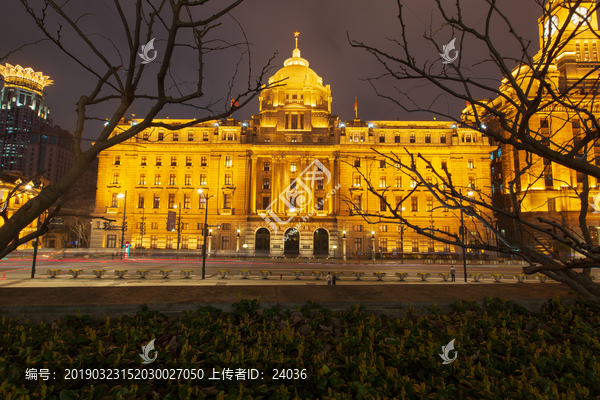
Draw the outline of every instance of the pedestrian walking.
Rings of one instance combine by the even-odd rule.
[[[336,285],[337,278],[338,277],[334,274],[332,278],[332,284],[335,285]]]
[[[452,266],[450,271],[451,275],[451,281],[455,281],[455,273],[456,271],[454,266]]]
[[[331,285],[332,283],[332,276],[329,271],[328,274],[326,277],[327,285]]]

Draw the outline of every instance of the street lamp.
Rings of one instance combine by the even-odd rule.
[[[374,245],[375,237],[375,231],[373,231],[371,232],[372,236],[371,238],[372,242],[372,259],[374,263],[375,261],[375,249]]]
[[[202,275],[202,279],[205,279],[205,275],[206,253],[206,243],[208,234],[207,233],[208,226],[207,222],[208,210],[208,202],[210,198],[215,196],[207,196],[207,195],[203,193],[203,189],[198,189],[197,191],[200,195],[204,195],[205,199],[205,222],[203,232],[204,239],[203,248],[203,252]],[[208,192],[208,189],[205,190]],[[211,231],[212,233],[212,228]]]
[[[124,248],[125,244],[124,240],[126,225],[126,207],[127,195],[127,191],[124,192],[126,193],[119,193],[116,198],[124,198],[123,217],[122,226],[121,231],[122,229],[121,246],[121,255],[123,259],[124,257]]]
[[[466,257],[465,236],[464,214],[464,211],[462,207],[461,209],[461,240],[463,244],[462,248],[463,258],[464,280],[466,283],[467,281],[467,276]],[[469,197],[473,196],[474,192],[472,191],[468,191],[467,194]]]
[[[331,246],[333,247],[334,253],[334,262],[336,257],[336,252],[337,246],[335,245]]]
[[[237,229],[237,236],[236,241],[237,239],[236,248],[236,258],[238,255],[239,250],[240,236],[240,231],[241,233],[240,229]]]

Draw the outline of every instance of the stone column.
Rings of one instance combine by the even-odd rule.
[[[271,192],[271,202],[276,201],[278,197],[280,191],[279,186],[280,188],[280,181],[279,177],[280,177],[279,165],[280,161],[279,157],[272,157],[273,171],[271,175],[272,179]],[[272,212],[279,213],[280,207],[281,206],[279,201],[277,201],[274,208]]]
[[[328,167],[330,172],[332,176],[330,181],[327,185],[327,187],[326,196],[330,194],[334,186],[336,174],[335,173],[335,159],[333,158],[328,158]],[[328,215],[332,215],[333,211],[333,207],[335,199],[333,195],[327,199],[327,203]]]
[[[257,182],[259,178],[257,171],[257,156],[251,156],[251,170],[250,174],[251,196],[251,202],[249,212],[249,214],[256,214],[256,200]]]
[[[211,251],[212,239],[212,234],[209,234],[208,239],[208,240],[207,257],[210,258]]]
[[[343,237],[343,260],[346,260],[346,234],[344,230]]]

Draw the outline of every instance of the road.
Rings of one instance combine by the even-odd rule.
[[[329,272],[338,271],[342,272],[341,281],[355,284],[374,283],[382,284],[389,283],[397,284],[422,281],[416,273],[429,273],[428,282],[444,282],[437,274],[450,271],[450,264],[420,264],[389,261],[349,261],[337,260],[333,262],[326,260],[320,263],[313,262],[241,261],[234,259],[208,259],[206,264],[205,281],[201,280],[202,259],[162,260],[158,259],[96,260],[77,258],[54,259],[50,254],[38,258],[35,279],[30,279],[32,257],[0,259],[0,287],[39,286],[97,286],[131,284],[167,284],[171,285],[226,284],[277,284],[282,282],[298,284],[315,283],[314,271]],[[483,283],[493,283],[491,274],[504,274],[504,280],[514,281],[514,275],[522,272],[522,265],[490,264],[468,264],[467,268],[468,282],[474,282],[470,274],[479,273],[483,275]],[[464,282],[463,264],[459,263],[455,265],[457,282]],[[394,275],[398,272],[408,272],[407,282],[402,282]],[[55,278],[49,278],[48,269],[61,269],[61,273]],[[69,272],[69,270],[82,269],[83,273],[75,280]],[[125,279],[119,279],[115,274],[115,270],[128,270]],[[261,279],[258,272],[267,270],[273,274],[267,279]],[[181,270],[192,270],[191,279],[184,279],[181,274]],[[96,279],[93,270],[105,270],[105,275],[100,279]],[[222,270],[230,272],[226,280],[219,279],[218,272]],[[239,272],[243,270],[249,270],[251,274],[248,279],[242,279]],[[355,271],[365,272],[360,282],[351,274]],[[172,270],[169,279],[163,279],[160,270]],[[142,279],[137,275],[137,270],[148,270],[147,277]],[[386,276],[380,281],[374,276],[373,272],[385,272]],[[298,280],[292,275],[292,271],[302,271],[304,275]],[[535,276],[529,276],[526,282],[538,282]],[[600,271],[595,269],[592,275],[600,275]],[[320,277],[320,282],[324,282],[324,277]]]

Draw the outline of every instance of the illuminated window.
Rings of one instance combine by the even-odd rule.
[[[158,133],[158,141],[163,141],[164,137],[164,132],[160,131]]]
[[[419,251],[419,240],[417,239],[413,239],[412,242],[412,252],[414,253],[418,253]]]
[[[386,225],[379,225],[379,231],[382,232],[388,232],[388,226]]]
[[[147,156],[141,156],[141,161],[140,165],[142,166],[146,166],[147,164]]]
[[[188,132],[188,141],[194,141],[194,136],[193,132]]]
[[[400,177],[395,177],[394,187],[397,188],[401,188],[402,186],[402,178]]]
[[[413,132],[412,134],[411,132],[409,142],[412,143],[416,143],[416,136]]]
[[[269,171],[270,169],[270,161],[265,161],[263,164],[263,171]]]
[[[159,174],[155,174],[154,186],[155,185],[160,185],[161,183],[161,175]]]
[[[430,144],[431,142],[431,134],[427,133],[425,135],[425,142],[426,144]]]
[[[205,209],[206,207],[206,197],[204,196],[200,196],[199,201],[199,209]]]
[[[153,208],[157,209],[160,208],[160,195],[158,194],[154,194],[153,203]]]
[[[268,178],[263,178],[263,189],[269,189],[270,187],[270,179]]]
[[[175,208],[175,194],[169,194],[168,199],[168,208],[171,209]]]
[[[290,167],[290,171],[292,172],[296,172],[297,168],[297,163],[295,162],[291,162]]]
[[[232,165],[232,157],[230,156],[226,156],[225,162],[225,166],[227,167],[231,167]]]
[[[185,177],[184,184],[187,185],[192,185],[192,175],[190,174],[186,174]]]
[[[358,196],[354,196],[354,201],[355,210],[359,211],[362,210],[361,200],[361,195],[356,195]]]
[[[380,134],[379,137],[379,142],[381,143],[385,143],[385,134]]]
[[[353,186],[356,187],[360,187],[361,185],[361,176],[357,174],[355,175],[354,176],[354,181]]]
[[[387,238],[380,238],[379,243],[379,248],[381,252],[387,252]]]
[[[446,134],[442,134],[440,137],[440,143],[445,144],[446,142]]]
[[[208,131],[204,131],[203,134],[203,141],[209,141],[209,135]]]
[[[353,227],[353,231],[358,232],[362,232],[363,230],[363,226],[361,225],[354,225]]]
[[[173,186],[176,185],[176,174],[170,174],[169,179],[169,185]]]
[[[138,208],[144,208],[145,198],[146,197],[142,194],[139,194],[138,197]]]
[[[227,185],[232,185],[232,174],[225,174],[224,184]]]
[[[162,156],[156,156],[156,164],[154,165],[158,166],[162,166]]]
[[[112,196],[111,207],[118,207],[118,193],[113,193]],[[19,198],[17,197],[15,197],[15,204],[19,204]]]
[[[222,239],[221,250],[229,250],[230,248],[230,237],[228,236],[222,236]]]
[[[201,166],[207,166],[207,157],[201,157]]]
[[[355,252],[362,252],[362,238],[355,238]]]
[[[474,166],[474,160],[470,159],[469,158],[467,167],[468,169],[472,169],[476,168]]]
[[[191,198],[190,194],[184,194],[184,209],[190,209],[191,205]]]
[[[386,176],[381,176],[379,182],[379,186],[380,188],[384,188],[387,187],[387,181]]]
[[[177,132],[173,132],[173,141],[178,141],[179,135],[179,133]]]
[[[139,185],[146,185],[146,174],[140,174],[139,181]]]
[[[149,134],[145,132],[144,134],[143,132],[143,139],[144,141],[148,141],[149,139]]]
[[[320,180],[317,180],[317,182],[316,186],[317,190],[322,190],[324,184],[322,179],[318,179]]]
[[[230,209],[231,207],[231,195],[227,194],[223,195],[223,208],[226,209]]]
[[[429,213],[430,212],[433,210],[433,197],[427,197],[426,200],[426,209]]]
[[[121,163],[121,156],[119,155],[115,155],[114,158],[114,165],[120,165]]]
[[[171,156],[171,166],[177,166],[177,157],[175,156]]]
[[[118,173],[114,173],[113,175],[113,179],[112,184],[119,184],[120,182],[120,174]]]
[[[186,166],[192,166],[192,156],[186,156]]]
[[[200,174],[200,185],[203,186],[207,185],[206,174]]]
[[[379,168],[386,168],[387,165],[386,160],[380,160],[379,163]]]
[[[152,222],[151,225],[151,229],[158,229],[158,222]]]
[[[414,212],[418,212],[418,197],[416,196],[411,196],[411,211]]]

